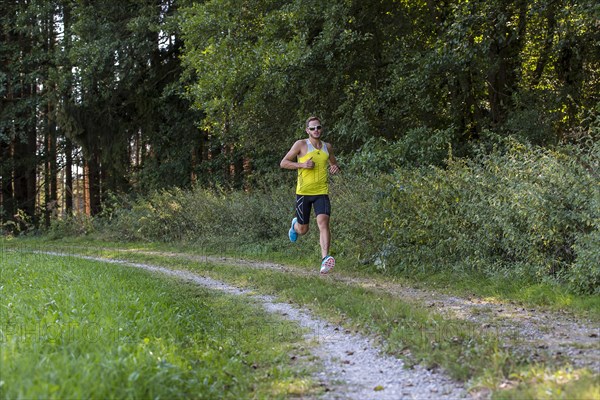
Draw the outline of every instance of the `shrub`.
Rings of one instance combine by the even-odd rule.
[[[84,236],[94,232],[93,219],[85,214],[80,213],[73,215],[68,215],[62,218],[53,220],[47,232],[48,236],[53,239],[72,236]]]
[[[452,149],[453,143],[458,142],[458,133],[454,127],[443,130],[422,127],[409,130],[401,139],[392,142],[381,138],[370,138],[353,157],[346,163],[352,173],[358,173],[370,176],[379,173],[390,173],[397,168],[411,168],[430,165],[443,166],[449,150]]]
[[[600,295],[600,226],[596,225],[594,230],[588,234],[580,236],[577,240],[574,246],[577,258],[569,275],[569,281],[571,289],[575,292],[582,293],[586,293]]]
[[[283,193],[282,189],[275,187],[268,191],[260,189],[251,192],[237,191],[228,191],[221,189],[207,189],[199,187],[187,192],[179,189],[162,190],[134,201],[126,207],[117,210],[112,214],[111,221],[104,230],[109,235],[113,232],[121,238],[128,240],[155,240],[167,242],[175,241],[243,244],[254,241],[267,241],[281,235],[286,221],[290,218],[293,207],[293,200],[289,193]]]
[[[385,180],[372,175],[356,175],[351,171],[345,171],[333,178],[331,183],[332,221],[331,227],[332,235],[332,250],[335,255],[341,255],[354,260],[361,264],[376,262],[378,267],[384,268],[385,264],[379,255],[386,241],[383,229],[382,205],[385,195]]]
[[[471,160],[450,159],[446,169],[431,167],[414,170],[397,170],[386,201],[387,214],[384,225],[393,245],[392,264],[399,270],[458,268],[493,274],[499,273],[537,280],[551,279],[570,280],[574,284],[592,278],[592,286],[596,286],[599,264],[598,253],[593,251],[597,228],[589,222],[598,218],[598,179],[578,160],[566,153],[530,147],[512,141],[508,148]],[[583,257],[578,259],[578,250]]]

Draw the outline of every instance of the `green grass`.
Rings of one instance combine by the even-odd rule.
[[[466,380],[472,377],[485,365],[490,357],[509,363],[519,363],[499,347],[497,339],[492,335],[480,335],[476,326],[460,321],[445,319],[425,309],[400,301],[394,296],[323,279],[319,275],[305,277],[283,274],[268,270],[260,270],[195,262],[179,257],[168,257],[107,249],[82,248],[78,250],[90,255],[152,263],[176,269],[184,269],[201,272],[206,275],[247,287],[257,288],[268,294],[276,294],[279,298],[306,306],[335,323],[345,324],[347,328],[373,334],[385,339],[390,353],[403,355],[412,363],[420,362],[432,367],[443,366],[457,379]],[[498,367],[500,373],[508,367],[503,365]]]
[[[478,297],[500,302],[510,302],[526,307],[536,307],[544,310],[565,311],[600,323],[600,296],[588,295],[578,295],[570,292],[563,286],[550,283],[541,283],[527,282],[526,280],[484,276],[476,273],[450,272],[439,272],[434,274],[421,274],[413,275],[405,281],[418,286],[423,286],[450,294],[465,297]]]
[[[539,379],[538,369],[547,374],[560,374],[564,367],[556,364],[556,360],[542,355],[534,361],[513,352],[510,347],[511,343],[499,338],[492,332],[483,333],[481,327],[461,320],[452,320],[433,313],[430,309],[405,303],[392,295],[354,285],[319,277],[313,265],[306,261],[306,268],[315,270],[315,276],[301,276],[294,274],[284,274],[270,270],[258,270],[239,266],[217,265],[199,261],[192,261],[186,255],[204,255],[212,252],[205,249],[151,244],[96,243],[96,247],[85,241],[65,242],[24,241],[18,240],[9,247],[37,247],[104,257],[123,259],[194,271],[241,286],[253,288],[260,292],[277,295],[280,299],[294,302],[335,323],[342,323],[347,329],[359,331],[381,339],[389,353],[402,357],[409,364],[420,363],[430,367],[442,367],[457,379],[465,381],[471,389],[490,388],[501,398],[536,398],[536,393],[542,391],[568,393],[573,397],[593,392],[597,387],[586,371],[578,370],[571,373],[575,378],[558,382],[548,379]],[[498,293],[510,288],[495,287],[492,283],[478,286],[474,277],[469,285],[452,283],[447,276],[436,275],[427,284],[428,288],[446,288],[447,292],[471,294],[478,293],[484,297],[495,295],[502,300]],[[127,250],[182,251],[182,256],[151,255]],[[369,276],[364,270],[357,269],[349,271],[339,268],[335,274]],[[372,279],[379,280],[389,277],[373,274]],[[421,278],[404,283],[420,284]]]
[[[565,311],[600,323],[600,296],[574,294],[565,287],[552,283],[535,283],[522,279],[491,277],[473,272],[465,273],[462,268],[457,271],[443,271],[423,274],[413,273],[409,275],[401,273],[388,274],[384,271],[377,271],[370,265],[364,265],[338,256],[338,271],[350,276],[367,278],[388,282],[392,280],[409,286],[433,289],[443,293],[465,297],[479,297],[502,302],[510,302],[526,307],[534,307],[547,310]],[[238,257],[246,257],[256,260],[287,264],[315,270],[319,261],[318,254],[318,237],[316,232],[309,232],[309,237],[304,238],[300,245],[289,247],[286,252],[272,250],[269,246],[258,246],[250,244],[242,246],[236,244],[220,243],[187,244],[183,243],[133,242],[115,242],[99,240],[95,238],[81,237],[50,241],[45,238],[35,238],[4,240],[0,246],[30,248],[51,246],[58,248],[63,247],[68,251],[75,252],[78,248],[102,256],[104,249],[120,249],[177,252],[199,255],[212,255]]]
[[[3,252],[0,282],[0,358],[0,398],[284,398],[292,394],[305,395],[314,392],[315,386],[308,377],[308,363],[292,364],[290,353],[302,355],[306,346],[296,325],[275,318],[242,298],[237,298],[201,288],[196,285],[139,270],[69,257],[59,257],[34,254]]]
[[[592,376],[588,371],[575,371],[563,369],[553,371],[537,368],[533,368],[525,374],[519,377],[522,383],[495,394],[494,399],[500,400],[519,399],[554,400],[593,400],[600,399],[600,384],[597,376]],[[541,382],[545,384],[538,384]]]

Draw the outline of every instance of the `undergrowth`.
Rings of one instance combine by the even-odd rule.
[[[342,174],[331,178],[333,254],[353,268],[380,271],[399,276],[424,276],[443,273],[461,276],[473,275],[509,281],[519,280],[531,284],[560,285],[572,293],[600,295],[600,143],[594,142],[577,146],[565,146],[552,150],[536,148],[507,139],[469,159],[458,159],[449,154],[446,167],[427,167],[411,168],[395,163],[393,153],[379,158],[376,147],[367,147],[345,164]],[[283,253],[292,258],[312,255],[319,260],[318,241],[314,230],[296,246],[290,247],[285,235],[294,211],[294,196],[289,171],[280,171],[285,178],[268,180],[248,191],[232,191],[197,187],[189,191],[176,189],[159,191],[144,197],[110,197],[103,214],[92,221],[60,221],[49,231],[52,238],[88,230],[93,226],[95,233],[110,240],[156,241],[233,249],[239,253],[252,254]]]

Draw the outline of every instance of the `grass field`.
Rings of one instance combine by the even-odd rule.
[[[192,284],[130,268],[68,257],[3,252],[0,282],[0,343],[1,355],[0,398],[8,399],[55,398],[279,398],[294,394],[305,395],[314,390],[308,364],[290,360],[289,353],[302,353],[307,346],[295,325],[277,319],[242,298],[238,298],[204,289]]]
[[[73,291],[71,282],[92,282],[79,299],[80,304],[90,304],[77,315],[90,315],[90,306],[105,298],[98,293],[105,293],[116,300],[108,306],[109,310],[134,308],[139,314],[128,314],[118,321],[100,323],[102,313],[94,312],[94,318],[79,320],[77,327],[84,326],[88,319],[97,325],[121,329],[108,341],[114,345],[114,336],[128,346],[115,354],[113,349],[101,354],[112,354],[104,363],[110,364],[120,359],[137,358],[141,347],[160,344],[164,352],[166,336],[171,340],[166,352],[180,362],[168,361],[169,365],[187,365],[188,375],[176,369],[168,369],[176,375],[149,389],[156,390],[174,378],[178,385],[169,385],[174,393],[160,393],[159,397],[190,396],[186,384],[200,385],[204,397],[223,397],[223,392],[234,397],[248,390],[256,397],[276,397],[280,395],[315,393],[315,384],[303,378],[302,366],[290,365],[285,352],[303,345],[298,337],[285,335],[274,342],[278,347],[269,346],[273,330],[289,330],[289,325],[279,322],[236,300],[188,285],[128,268],[81,260],[28,254],[32,250],[55,251],[154,264],[173,269],[189,270],[242,287],[277,296],[280,300],[291,301],[334,323],[382,339],[388,352],[398,355],[408,362],[443,368],[474,391],[493,390],[494,397],[506,399],[571,398],[596,399],[600,397],[597,378],[587,370],[579,370],[559,365],[550,357],[533,360],[511,351],[509,343],[490,332],[482,333],[478,325],[442,317],[427,308],[405,303],[393,296],[379,291],[312,276],[300,276],[272,270],[210,263],[203,260],[197,249],[168,248],[163,245],[134,243],[124,244],[91,242],[83,240],[57,242],[20,240],[7,242],[3,257],[8,257],[13,275],[27,272],[37,279],[42,275],[55,276],[52,280],[40,280],[39,304],[47,304],[52,312],[57,296],[49,293],[61,293],[60,310],[69,311]],[[120,389],[115,393],[103,388],[113,397],[155,397],[152,391],[137,392],[130,396],[132,382],[144,382],[162,369],[150,363],[142,377],[140,369],[130,365],[111,385]],[[194,362],[196,346],[213,350],[217,343],[233,343],[232,351],[216,354],[214,363]],[[39,360],[32,343],[21,361],[13,361],[14,368],[36,364]],[[267,334],[259,329],[250,329],[251,335],[238,336],[242,326],[258,327],[264,324],[274,327]],[[73,370],[86,370],[86,360],[63,358],[59,363],[80,365]],[[181,310],[169,318],[160,299],[168,304],[177,303]],[[149,254],[149,250],[177,251],[181,255]],[[88,376],[103,376],[104,369],[92,367]],[[581,312],[586,315],[593,315],[593,299]],[[162,330],[150,328],[157,324],[182,328]],[[128,321],[141,319],[136,325],[141,329],[129,329]],[[2,394],[10,393],[3,372]],[[56,389],[57,397],[63,397],[56,383],[44,390]],[[47,383],[52,374],[41,370],[41,374]],[[183,339],[177,340],[171,336],[180,329]],[[17,314],[31,316],[31,310],[25,308]],[[21,380],[21,387],[41,387],[26,382]],[[52,382],[60,382],[70,376],[65,373]],[[337,270],[337,274],[352,274],[361,272]],[[6,283],[2,283],[3,302],[6,298]],[[23,262],[38,266],[23,270]],[[202,331],[201,338],[189,340],[195,333]],[[173,289],[155,290],[156,285]],[[140,303],[140,298],[156,299]],[[206,380],[197,383],[198,374]],[[98,269],[93,273],[84,272],[92,268]],[[256,370],[247,365],[262,366]],[[203,372],[198,372],[198,367],[207,369]],[[35,272],[49,269],[49,273]],[[2,281],[7,281],[4,271]]]

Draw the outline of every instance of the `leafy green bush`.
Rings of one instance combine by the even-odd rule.
[[[600,258],[600,226],[596,225],[595,229],[591,232],[578,238],[574,246],[577,257],[576,261],[573,266],[569,279],[571,288],[576,292],[600,295],[600,268],[599,264]]]
[[[68,236],[84,236],[94,231],[93,220],[92,218],[84,214],[80,213],[80,214],[69,215],[61,219],[53,220],[47,232],[50,238],[58,238]]]
[[[12,235],[25,235],[33,233],[37,230],[33,218],[27,214],[24,210],[18,209],[15,214],[13,219],[9,219],[4,222],[0,223],[0,234],[5,235],[5,234]],[[5,209],[0,210],[4,214],[6,214]]]
[[[128,207],[115,211],[110,226],[105,230],[108,235],[112,232],[122,238],[129,240],[181,241],[203,243],[225,243],[241,245],[252,242],[267,241],[281,235],[285,228],[285,222],[291,218],[293,207],[293,200],[290,194],[279,188],[274,188],[270,191],[260,190],[249,192],[239,191],[211,190],[198,187],[190,191],[184,191],[179,189],[163,190],[135,201]]]
[[[454,143],[458,142],[458,134],[456,129],[452,127],[444,130],[422,127],[409,130],[401,139],[394,141],[388,141],[382,138],[370,138],[348,162],[348,166],[351,172],[371,175],[378,172],[390,173],[397,168],[412,168],[427,165],[434,165],[443,166],[446,158]]]
[[[410,170],[396,170],[386,202],[385,226],[394,249],[389,255],[391,263],[398,270],[434,270],[442,268],[459,268],[464,271],[475,270],[485,273],[507,275],[539,281],[547,279],[573,282],[577,290],[587,292],[600,284],[597,277],[600,263],[593,243],[597,238],[592,222],[598,219],[598,178],[581,161],[565,152],[557,152],[530,147],[511,141],[508,148],[470,160],[449,160],[446,169],[433,167]],[[588,282],[590,286],[582,287],[581,282]],[[579,260],[577,250],[584,252]],[[585,157],[597,157],[592,152]]]
[[[332,237],[332,253],[352,259],[361,264],[371,264],[375,262],[378,267],[384,267],[379,255],[386,238],[383,229],[382,216],[382,202],[385,196],[385,188],[384,181],[375,175],[356,175],[351,171],[346,171],[333,178],[330,187],[332,207],[331,225]]]

